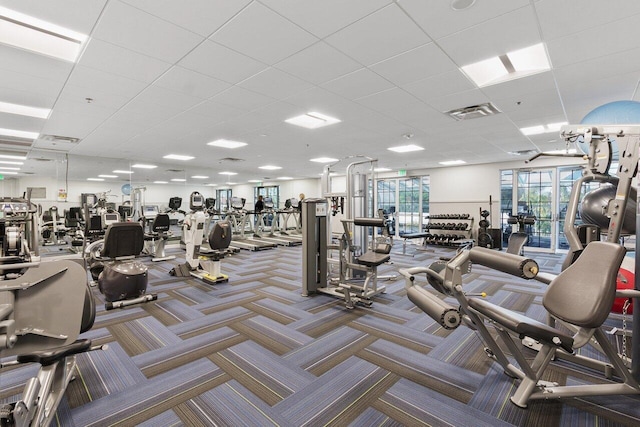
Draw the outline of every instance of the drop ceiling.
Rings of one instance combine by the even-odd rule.
[[[615,100],[637,100],[640,69],[640,2],[606,2],[598,0],[477,0],[468,10],[454,11],[448,0],[191,0],[187,2],[161,0],[0,0],[0,5],[90,36],[76,64],[0,44],[0,101],[53,109],[48,119],[34,119],[0,112],[0,127],[80,139],[76,144],[39,139],[31,144],[22,172],[44,177],[60,175],[62,161],[69,161],[69,179],[83,180],[140,162],[159,165],[155,170],[136,170],[134,181],[168,180],[177,174],[209,176],[208,183],[224,183],[228,178],[217,173],[227,170],[237,172],[233,182],[288,176],[296,178],[317,177],[323,166],[309,161],[313,158],[365,155],[379,159],[380,166],[396,169],[437,168],[440,161],[465,160],[468,164],[517,160],[508,152],[564,148],[553,134],[523,136],[519,128],[559,122],[578,123],[592,108]],[[480,89],[459,70],[461,66],[542,42],[546,47],[552,70]],[[458,122],[444,113],[448,110],[490,102],[502,112],[494,116]],[[341,119],[339,124],[311,130],[290,125],[284,120],[312,111]],[[426,148],[422,152],[392,153],[386,148],[407,143],[406,134],[414,135],[409,142]],[[235,150],[205,145],[219,138],[242,141],[248,144]],[[195,156],[188,162],[167,161],[162,156],[173,153]],[[274,172],[259,169],[263,164],[283,167]],[[0,143],[1,151],[17,149]],[[232,157],[243,161],[229,162],[222,159]]]

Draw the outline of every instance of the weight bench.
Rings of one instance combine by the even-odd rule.
[[[402,234],[400,237],[404,238],[403,243],[403,255],[406,254],[406,244],[408,239],[426,238],[429,233],[423,232],[419,232],[417,233],[410,233]]]

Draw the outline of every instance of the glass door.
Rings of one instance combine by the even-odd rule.
[[[555,168],[529,171],[517,171],[516,178],[517,191],[515,191],[516,200],[514,204],[515,210],[514,214],[534,215],[536,219],[535,224],[528,226],[526,231],[529,236],[528,248],[538,248],[548,251],[554,252],[557,247],[558,226],[557,228],[558,216],[556,211],[555,194]]]
[[[398,230],[400,235],[407,233],[415,233],[421,231],[421,206],[420,202],[421,198],[421,178],[418,177],[414,178],[398,179],[399,200],[397,216],[398,220]]]

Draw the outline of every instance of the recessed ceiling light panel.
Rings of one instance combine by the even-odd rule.
[[[108,175],[100,174],[102,175],[98,175],[98,177],[103,178],[118,178],[118,176],[116,175]]]
[[[156,165],[146,164],[134,164],[130,167],[144,169],[154,169],[158,167]]]
[[[212,146],[232,149],[242,147],[248,145],[247,143],[243,142],[223,139],[220,139],[207,143],[207,145]]]
[[[199,175],[195,175],[190,177],[193,179],[207,179],[210,177],[208,176]]]
[[[86,40],[87,36],[56,25],[0,6],[0,42],[9,45],[41,54],[72,62],[76,61],[80,52],[82,45]]]
[[[320,157],[318,158],[310,159],[310,161],[320,163],[328,163],[337,162],[338,160],[338,159],[327,157]]]
[[[388,150],[400,153],[410,152],[424,150],[424,148],[413,144],[408,144],[410,145],[397,146],[388,148]]]
[[[16,104],[9,103],[5,102],[0,102],[0,112],[11,114],[27,116],[45,119],[48,119],[51,109],[33,107]]]
[[[219,172],[219,174],[223,175],[227,175],[231,176],[232,175],[237,175],[237,173],[236,172],[224,171],[223,172]]]
[[[102,178],[87,178],[87,181],[95,181],[99,182],[106,181]]]
[[[155,181],[152,183],[157,184],[166,184],[169,182],[165,181]]]
[[[341,120],[320,113],[314,112],[310,112],[305,114],[298,116],[285,120],[285,122],[295,125],[303,127],[309,129],[314,129],[330,125],[341,122]]]
[[[196,157],[186,155],[170,154],[168,155],[166,155],[162,158],[173,160],[177,160],[186,161],[194,159]]]
[[[174,178],[172,179],[171,180],[171,181],[176,182],[186,182],[186,179],[182,178]]]
[[[38,138],[39,134],[38,132],[33,132],[17,130],[12,129],[0,128],[0,135],[19,138],[34,140]]]
[[[277,170],[282,169],[282,167],[270,165],[264,165],[266,166],[261,166],[258,168],[265,170]]]
[[[135,173],[133,171],[123,170],[114,170],[111,172],[118,174],[131,174]]]
[[[447,166],[451,166],[456,165],[466,164],[466,161],[462,160],[453,160],[449,161],[445,161],[439,162],[439,164]]]

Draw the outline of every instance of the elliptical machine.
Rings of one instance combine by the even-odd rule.
[[[208,215],[205,211],[205,204],[204,197],[196,191],[190,194],[190,211],[184,218],[182,235],[186,251],[186,262],[177,266],[170,271],[171,275],[182,277],[191,276],[198,278],[210,284],[214,284],[228,281],[228,276],[221,273],[220,262],[229,252],[228,250],[232,234],[230,223],[226,220],[216,222],[208,237],[210,251],[202,247],[205,231],[205,225],[208,219]]]

